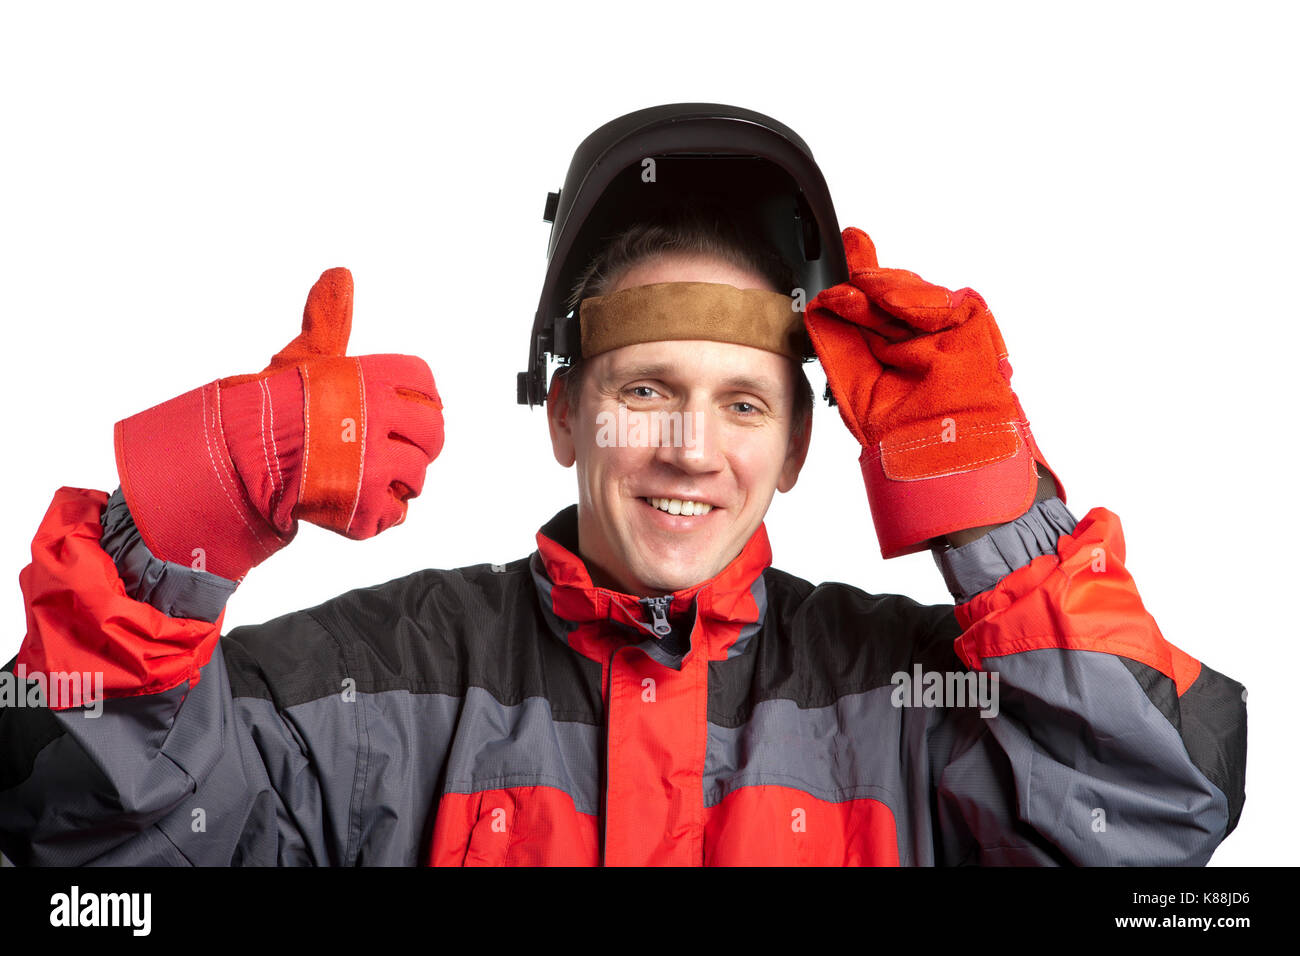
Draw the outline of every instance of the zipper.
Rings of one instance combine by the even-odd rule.
[[[640,599],[641,603],[645,604],[651,612],[652,618],[652,628],[657,635],[665,636],[673,632],[667,616],[667,611],[673,599],[670,595],[661,597],[651,597]]]

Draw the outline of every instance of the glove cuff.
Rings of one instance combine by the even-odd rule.
[[[155,557],[236,581],[291,540],[295,529],[282,537],[252,506],[234,467],[223,436],[220,386],[213,382],[117,423],[114,432],[116,458],[122,493],[144,543]]]
[[[860,462],[881,553],[887,559],[926,550],[932,538],[967,529],[1010,522],[1025,514],[1033,506],[1038,490],[1037,463],[1049,470],[1025,421],[1008,422],[1006,436],[1011,439],[1011,452],[979,467],[916,478],[899,478],[896,469],[886,469],[884,442],[864,447]],[[1064,488],[1058,482],[1058,496],[1065,502]]]

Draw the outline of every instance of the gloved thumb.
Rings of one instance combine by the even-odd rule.
[[[350,334],[353,310],[353,280],[349,270],[341,266],[324,271],[310,290],[304,310],[301,333],[274,357],[264,373],[296,365],[311,359],[325,357],[341,357],[345,355]]]
[[[847,227],[842,232],[841,237],[845,251],[846,261],[851,274],[865,270],[879,268],[876,250],[873,242],[867,233],[856,227]]]

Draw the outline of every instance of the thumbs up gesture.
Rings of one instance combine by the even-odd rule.
[[[442,405],[428,364],[417,357],[391,354],[349,357],[345,354],[352,321],[353,289],[350,271],[339,267],[324,272],[309,293],[300,332],[261,372],[221,379],[116,424],[115,445],[122,491],[142,539],[154,556],[237,580],[295,537],[299,518],[355,539],[368,538],[404,520],[408,500],[421,493],[428,464],[439,454],[443,443]]]

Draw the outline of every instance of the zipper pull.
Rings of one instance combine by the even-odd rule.
[[[652,597],[641,599],[648,606],[652,615],[652,628],[657,635],[664,636],[670,634],[672,629],[667,617],[667,611],[672,599],[672,596]]]

